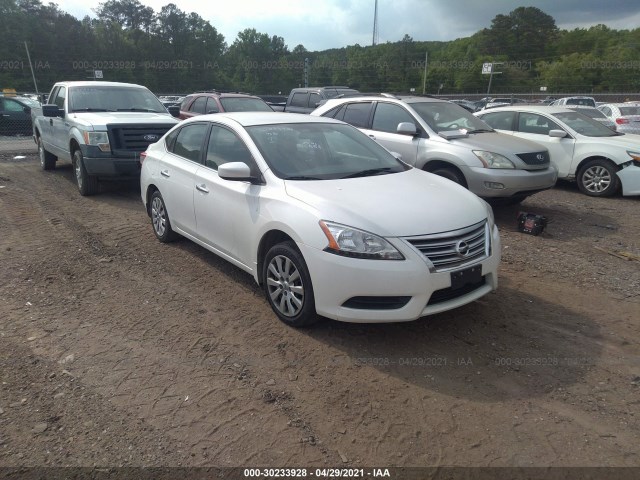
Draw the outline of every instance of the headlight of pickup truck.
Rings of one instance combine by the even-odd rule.
[[[110,152],[110,147],[109,140],[107,132],[84,132],[83,136],[86,144],[88,145],[97,146],[101,151],[106,152]]]
[[[501,169],[514,169],[515,166],[509,159],[502,155],[496,153],[485,151],[474,151],[473,152],[480,160],[486,168]]]

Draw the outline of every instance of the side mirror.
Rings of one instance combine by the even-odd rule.
[[[554,129],[549,131],[548,136],[554,138],[563,138],[567,136],[567,132],[563,131],[565,130]]]
[[[411,136],[415,136],[418,134],[416,126],[412,123],[410,122],[403,122],[398,124],[396,132],[399,134]]]
[[[52,118],[59,117],[63,117],[64,115],[64,110],[60,109],[57,105],[53,104],[42,105],[42,112],[44,117]]]
[[[392,151],[389,152],[393,155],[391,156],[395,157],[398,160],[402,161],[402,155],[400,153]]]
[[[261,183],[259,179],[251,175],[250,167],[246,163],[240,162],[230,162],[222,164],[218,168],[218,174],[221,179],[232,181],[248,181],[253,184]]]
[[[176,118],[178,118],[180,114],[180,107],[176,105],[172,105],[168,107],[168,110],[171,115]]]

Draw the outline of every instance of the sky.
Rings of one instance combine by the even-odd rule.
[[[164,4],[173,3],[185,13],[195,12],[210,22],[225,38],[227,44],[233,43],[238,33],[247,28],[255,28],[258,32],[283,37],[287,46],[291,49],[300,44],[311,51],[339,48],[357,44],[364,46],[372,44],[375,0],[139,0],[143,4],[151,7],[158,13]],[[636,0],[530,0],[523,2],[507,0],[378,0],[378,43],[399,41],[407,34],[417,41],[445,41],[469,36],[483,28],[489,27],[493,18],[499,14],[507,14],[519,6],[534,6],[555,18],[558,27],[564,29],[583,28],[602,23],[614,29],[635,29],[640,25],[640,3]],[[52,0],[64,11],[81,19],[87,15],[95,17],[93,10],[100,4],[100,0]]]

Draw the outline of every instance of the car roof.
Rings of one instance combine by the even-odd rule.
[[[247,93],[235,92],[196,92],[186,96],[185,98],[191,98],[197,96],[206,96],[216,98],[227,98],[231,97],[242,98],[261,98]]]
[[[450,101],[431,97],[413,96],[398,96],[386,94],[372,95],[366,95],[350,97],[345,97],[328,99],[323,106],[330,105],[335,105],[348,102],[379,101],[389,101],[404,102],[408,104],[428,102],[437,103],[451,103]]]
[[[101,86],[113,86],[135,88],[147,88],[137,84],[117,82],[97,81],[63,81],[61,82],[56,82],[56,85],[67,86],[67,87],[78,86],[94,86],[92,87]]]
[[[559,113],[573,113],[576,111],[571,108],[563,106],[532,105],[521,104],[521,105],[499,107],[493,108],[489,111],[477,112],[480,113],[490,113],[502,111],[526,111],[536,113],[554,114]]]
[[[196,122],[206,120],[225,121],[228,123],[236,123],[246,127],[259,125],[278,124],[288,124],[321,123],[344,124],[346,123],[331,118],[310,116],[296,113],[276,112],[224,112],[212,114],[199,115],[183,121],[182,124]]]

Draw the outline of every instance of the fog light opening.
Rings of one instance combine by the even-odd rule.
[[[500,190],[505,188],[504,184],[496,182],[484,182],[485,187],[492,189]]]

